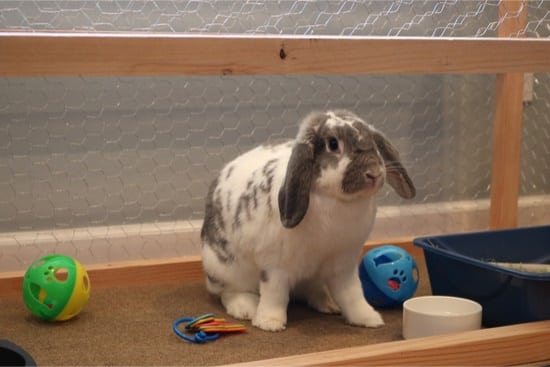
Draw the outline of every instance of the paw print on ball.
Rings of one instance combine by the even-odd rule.
[[[387,284],[392,290],[396,291],[400,289],[402,283],[406,283],[408,278],[407,277],[404,270],[393,269],[393,277],[387,280]]]

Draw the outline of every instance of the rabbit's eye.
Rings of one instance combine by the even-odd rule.
[[[327,139],[327,145],[329,149],[331,152],[335,152],[338,151],[339,147],[339,144],[337,139],[333,137],[331,137]]]

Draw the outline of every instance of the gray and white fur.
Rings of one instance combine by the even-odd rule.
[[[302,122],[295,140],[279,144],[263,145],[245,153],[226,165],[211,186],[206,199],[205,218],[201,233],[203,266],[206,273],[206,287],[212,294],[219,295],[227,313],[238,319],[251,319],[253,325],[265,330],[278,331],[285,329],[287,318],[287,306],[291,296],[301,298],[317,311],[329,313],[342,313],[349,324],[368,327],[379,327],[383,325],[382,317],[365,300],[358,275],[357,264],[363,246],[371,231],[376,213],[375,195],[386,180],[403,199],[415,197],[415,188],[394,147],[379,131],[348,110],[331,111],[311,113]]]

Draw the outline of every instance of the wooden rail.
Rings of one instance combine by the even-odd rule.
[[[518,201],[519,197],[522,124],[523,118],[523,94],[524,74],[527,70],[517,72],[497,73],[496,81],[495,108],[493,134],[493,145],[490,212],[489,221],[491,229],[497,229],[508,228],[517,226],[518,218]],[[499,7],[499,17],[502,21],[498,30],[499,37],[509,37],[525,29],[527,22],[527,5],[521,1],[504,0]]]
[[[550,342],[550,320],[537,322],[471,331],[416,339],[383,343],[293,356],[237,364],[233,366],[262,366],[266,367],[271,366],[484,366],[522,365],[527,364],[544,366],[550,357],[548,349]]]
[[[27,76],[132,76],[155,75],[217,75],[306,74],[423,73],[500,73],[523,72],[550,72],[550,41],[541,39],[466,38],[462,39],[442,38],[403,38],[272,36],[152,34],[138,33],[50,33],[0,32],[0,76],[8,77]]]

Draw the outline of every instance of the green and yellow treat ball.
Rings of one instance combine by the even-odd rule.
[[[26,271],[23,282],[23,299],[26,306],[34,315],[44,320],[59,321],[68,320],[79,314],[88,301],[90,293],[90,281],[87,273],[83,266],[76,260],[67,256],[54,254],[37,259]]]

